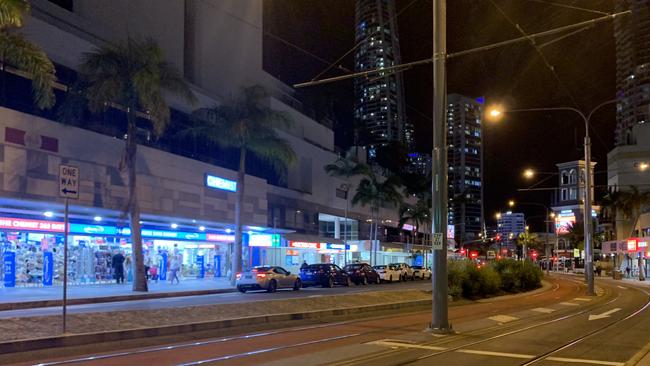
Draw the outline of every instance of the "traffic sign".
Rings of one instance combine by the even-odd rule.
[[[59,174],[59,193],[60,197],[76,199],[80,198],[79,197],[79,168],[71,166],[64,165],[60,165]]]
[[[435,250],[442,250],[443,248],[443,234],[441,233],[435,233],[433,234],[433,238],[432,249]]]

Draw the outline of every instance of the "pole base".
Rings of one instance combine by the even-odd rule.
[[[456,332],[454,332],[451,324],[449,324],[448,328],[436,328],[429,324],[429,325],[426,329],[425,327],[425,332],[429,332],[427,333],[442,335],[453,334]]]

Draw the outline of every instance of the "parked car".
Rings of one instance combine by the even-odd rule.
[[[338,285],[351,286],[352,281],[347,272],[342,269],[338,266],[334,264],[324,263],[326,264],[311,264],[301,269],[300,276],[303,286],[313,286],[320,285],[324,287],[333,287],[338,284]]]
[[[358,285],[361,284],[365,285],[370,283],[374,283],[379,284],[381,281],[381,277],[373,267],[366,263],[353,263],[355,264],[350,264],[344,267],[345,272],[346,271],[353,282]]]
[[[236,274],[236,286],[239,291],[243,293],[250,290],[265,290],[268,292],[274,292],[278,289],[283,288],[291,288],[295,291],[299,290],[302,286],[302,281],[298,276],[287,271],[281,267],[275,266],[258,266],[246,272]]]
[[[414,277],[417,278],[424,280],[427,279],[431,279],[432,275],[431,271],[427,268],[422,266],[412,266],[412,267],[414,271]]]
[[[401,280],[404,281],[409,280],[413,280],[415,279],[414,275],[414,271],[412,267],[409,265],[405,263],[391,263],[390,265],[397,267],[401,272]]]
[[[400,281],[401,279],[401,270],[396,267],[397,266],[391,265],[377,265],[373,267],[377,272],[380,276],[381,280],[389,282]]]

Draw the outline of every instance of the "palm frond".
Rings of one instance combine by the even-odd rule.
[[[10,27],[22,27],[22,21],[25,15],[30,12],[30,7],[29,3],[25,0],[0,0],[0,29],[4,29]]]
[[[32,81],[33,96],[35,102],[39,108],[49,108],[55,104],[55,97],[52,88],[52,84],[55,79],[55,70],[54,66],[42,49],[25,39],[24,35],[4,32],[0,32],[0,55],[5,58],[2,61],[11,65],[28,74]]]

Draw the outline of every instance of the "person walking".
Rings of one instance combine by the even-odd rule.
[[[179,276],[178,278],[178,273],[181,267],[180,259],[178,254],[176,254],[171,256],[170,263],[170,281],[172,285],[174,281],[175,278],[177,282],[178,285],[180,283]]]
[[[112,267],[114,271],[114,275],[116,280],[118,284],[122,283],[123,285],[124,281],[124,266],[125,258],[120,251],[116,251],[112,258]]]
[[[625,269],[627,278],[631,278],[630,277],[631,268],[628,266],[627,265]]]
[[[308,265],[306,261],[305,259],[300,267],[300,270],[306,269],[308,266]]]

